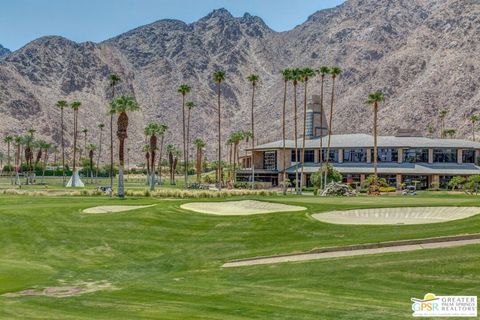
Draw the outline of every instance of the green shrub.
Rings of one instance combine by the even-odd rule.
[[[389,186],[387,187],[379,187],[379,191],[382,192],[395,192],[397,189],[394,187]]]

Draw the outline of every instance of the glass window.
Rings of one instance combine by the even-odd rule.
[[[304,155],[305,159],[304,160],[305,163],[313,163],[315,161],[314,150],[309,149],[311,150],[306,149]]]
[[[263,164],[263,168],[266,170],[275,170],[277,169],[276,164],[276,151],[267,151],[265,152],[264,153]]]
[[[462,150],[462,162],[465,163],[475,163],[475,150]]]
[[[300,152],[297,148],[298,154],[297,158],[295,155],[295,151],[293,148],[291,151],[291,162],[299,162],[299,158]]]
[[[457,162],[457,151],[454,149],[434,149],[433,152],[433,157],[434,157],[433,161],[437,163],[453,163]]]
[[[398,162],[398,149],[390,148],[377,148],[378,152],[377,159],[378,162]],[[374,150],[372,147],[371,152],[371,156],[373,162],[374,154]]]
[[[411,162],[409,163],[421,162],[428,163],[428,149],[403,149],[403,162]]]
[[[331,149],[330,152],[329,158],[329,162],[338,162],[338,150],[335,150]],[[323,149],[321,155],[322,153],[322,157],[323,161],[326,161],[327,157],[326,158],[327,152],[327,150],[325,149]]]
[[[346,162],[366,162],[367,160],[367,154],[366,149],[344,149],[344,157],[343,161]]]

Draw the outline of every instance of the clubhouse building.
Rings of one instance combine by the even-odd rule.
[[[467,140],[453,139],[439,139],[423,137],[413,130],[399,130],[394,136],[378,136],[378,174],[380,178],[385,178],[388,184],[400,188],[402,184],[414,184],[421,189],[435,187],[445,188],[453,176],[467,176],[480,174],[480,143]],[[237,173],[237,181],[251,181],[252,168],[251,154],[254,153],[255,180],[260,181],[267,185],[277,186],[283,178],[284,168],[290,181],[294,181],[296,169],[300,177],[302,163],[297,161],[302,155],[302,140],[301,135],[297,142],[298,158],[295,157],[295,140],[286,140],[284,152],[283,140],[276,141],[256,146],[252,151],[251,147],[246,149],[246,155],[240,158],[243,169]],[[373,162],[373,136],[366,134],[341,134],[331,136],[329,161],[342,175],[345,183],[354,184],[361,184],[367,176],[374,173]],[[308,105],[305,150],[305,157],[303,167],[304,176],[302,180],[304,185],[310,185],[310,175],[320,169],[320,156],[324,162],[327,158],[328,130],[325,115],[320,113],[320,102],[319,96],[313,95],[312,100]],[[322,149],[320,153],[320,145],[322,141]],[[285,157],[285,169],[283,166]]]

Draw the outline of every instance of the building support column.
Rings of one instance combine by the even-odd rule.
[[[457,162],[458,164],[462,164],[463,162],[463,151],[462,149],[458,149],[457,152]]]
[[[372,152],[371,150],[373,149],[367,149],[367,163],[372,163],[372,156],[371,152]]]
[[[396,174],[396,186],[397,190],[401,190],[402,186],[401,187],[402,183],[402,175],[400,174]]]
[[[434,156],[434,154],[433,149],[429,148],[431,149],[428,149],[428,162],[429,164],[433,164]]]
[[[397,150],[398,154],[398,161],[396,162],[401,163],[403,162],[403,150],[404,149],[400,148]]]
[[[475,150],[475,157],[474,162],[477,166],[478,165],[480,164],[480,150],[476,149],[478,150]]]
[[[344,157],[344,150],[342,149],[338,149],[338,163],[343,163]]]
[[[365,182],[366,176],[365,174],[360,174],[360,186],[363,186]]]
[[[439,188],[440,184],[440,176],[435,174],[431,176],[430,183],[430,188],[435,189]]]

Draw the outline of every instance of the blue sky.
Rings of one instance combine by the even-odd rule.
[[[341,4],[345,0],[185,0],[181,1],[177,0],[3,0],[1,4],[0,19],[0,44],[12,50],[16,50],[32,40],[45,35],[60,35],[75,41],[80,42],[88,40],[98,42],[134,28],[160,19],[169,18],[182,20],[190,23],[204,16],[214,9],[223,7],[227,9],[235,16],[241,16],[245,12],[262,17],[271,28],[278,31],[288,30],[305,21],[309,15],[321,9],[332,7]]]

